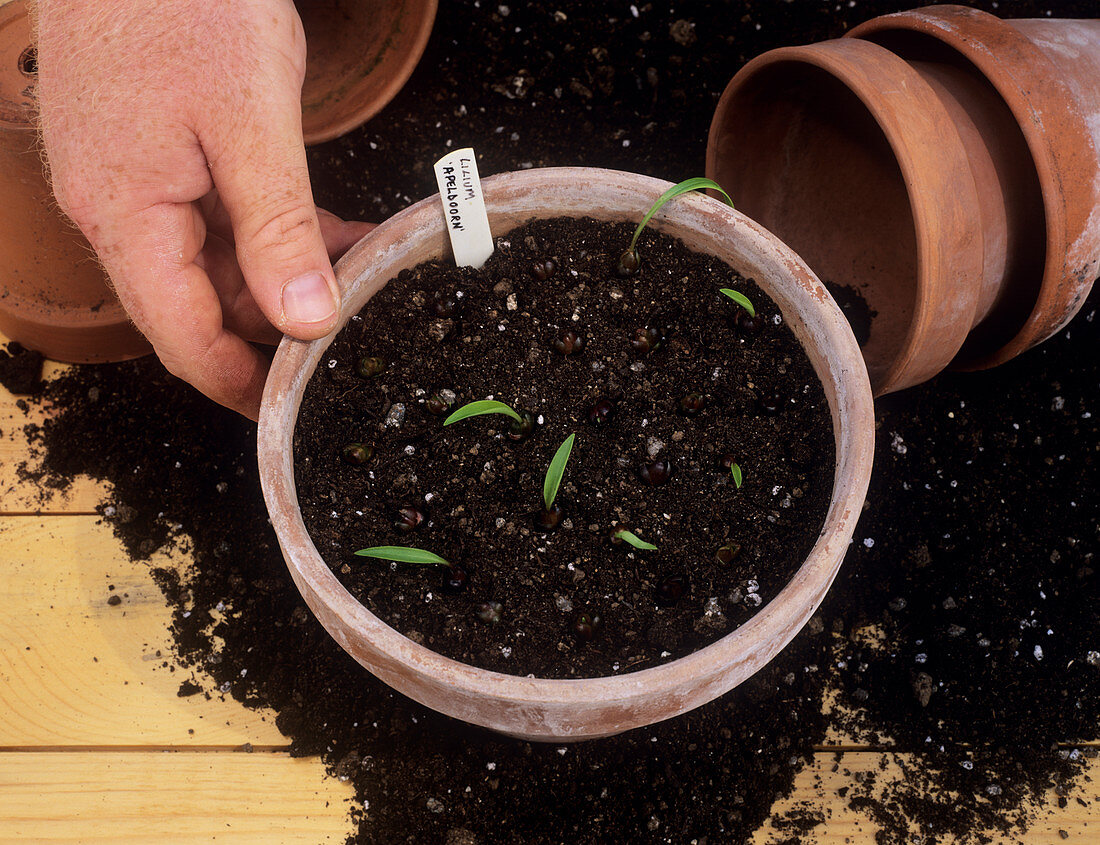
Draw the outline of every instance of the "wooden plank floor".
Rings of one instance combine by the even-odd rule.
[[[348,786],[326,775],[319,759],[292,759],[270,713],[251,712],[232,700],[176,696],[182,676],[167,663],[169,611],[145,564],[133,564],[93,511],[106,492],[91,482],[78,483],[67,496],[47,495],[20,479],[17,468],[30,454],[21,428],[33,418],[17,408],[15,399],[0,387],[0,657],[0,843],[75,842],[104,843],[341,843],[351,830],[348,815],[352,795]],[[774,810],[819,814],[826,820],[803,840],[828,845],[873,843],[875,823],[849,808],[841,796],[867,772],[876,771],[879,783],[902,776],[892,754],[859,746],[849,737],[833,736],[797,778],[795,793]],[[1100,761],[1093,760],[1076,793],[1087,805],[1071,800],[1063,810],[1051,801],[1021,841],[1034,844],[1100,842]],[[756,834],[759,845],[791,836],[768,825]],[[107,604],[114,594],[124,596],[120,605]]]

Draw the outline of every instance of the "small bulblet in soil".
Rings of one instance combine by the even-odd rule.
[[[636,329],[631,339],[630,344],[634,351],[644,354],[654,351],[660,346],[664,339],[660,330],[653,327],[645,327]]]
[[[519,441],[524,440],[532,434],[535,426],[535,420],[534,415],[526,411],[518,411],[521,418],[519,421],[513,420],[509,423],[508,433],[508,437],[514,441]]]
[[[409,533],[414,531],[420,527],[426,520],[426,516],[423,511],[413,506],[403,506],[397,509],[394,520],[394,528],[401,533]]]
[[[559,353],[567,356],[580,351],[584,348],[585,342],[583,337],[571,328],[563,331],[555,337],[552,343],[553,348]]]
[[[449,395],[442,392],[438,392],[431,395],[425,402],[425,409],[430,413],[436,416],[442,416],[448,413],[453,405],[455,400]]]
[[[696,416],[703,410],[706,405],[706,400],[702,393],[696,392],[691,392],[684,396],[679,403],[679,411],[682,415],[690,417]]]
[[[765,324],[763,316],[759,314],[749,316],[748,312],[739,308],[732,320],[734,326],[742,336],[752,337],[760,333]]]
[[[440,290],[434,293],[429,302],[429,309],[434,316],[442,318],[454,317],[458,310],[458,302],[455,296],[449,292]]]
[[[715,559],[718,564],[723,565],[729,565],[739,557],[742,548],[740,544],[731,541],[720,547],[715,554]]]
[[[584,642],[589,642],[593,640],[599,632],[602,627],[602,619],[600,615],[595,613],[582,613],[576,617],[573,623],[572,628],[574,634],[579,641]]]
[[[552,259],[547,259],[543,261],[538,261],[533,264],[531,272],[534,277],[540,281],[545,281],[553,276],[557,268],[556,262]]]
[[[621,254],[616,264],[616,274],[624,279],[635,275],[639,272],[641,265],[640,257],[636,250],[628,249]]]
[[[375,356],[365,356],[357,360],[356,367],[356,373],[363,378],[374,378],[381,374],[386,368],[386,363],[381,357]]]
[[[760,396],[758,400],[759,407],[762,413],[769,416],[776,416],[781,412],[784,402],[783,398],[777,393],[765,393]]]
[[[687,590],[688,586],[687,578],[682,574],[673,574],[661,578],[657,583],[655,589],[655,598],[658,605],[664,607],[671,607],[677,604]]]
[[[638,473],[639,478],[646,484],[653,487],[662,486],[668,483],[675,473],[675,466],[670,461],[662,459],[643,463],[639,468]]]
[[[544,508],[537,511],[534,517],[534,523],[539,530],[546,531],[552,531],[558,528],[564,516],[564,511],[556,502],[548,509]]]
[[[608,398],[601,398],[588,408],[586,415],[587,420],[590,424],[599,428],[608,424],[614,415],[615,405]]]
[[[479,604],[475,612],[478,619],[483,622],[490,625],[497,625],[501,622],[503,615],[503,606],[500,602],[494,601],[487,601]]]
[[[623,524],[613,526],[609,533],[610,542],[614,545],[619,546],[626,544],[626,542],[623,538],[623,533],[634,530],[630,526]]]
[[[449,595],[454,595],[460,593],[466,588],[469,578],[467,571],[458,565],[453,564],[445,569],[442,584],[442,588],[443,592]]]
[[[366,463],[373,455],[374,451],[372,447],[362,443],[356,442],[345,445],[341,452],[342,459],[348,464],[355,466],[360,466]]]

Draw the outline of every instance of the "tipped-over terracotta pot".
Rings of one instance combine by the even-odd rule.
[[[772,659],[811,617],[835,577],[862,507],[871,468],[873,445],[873,410],[866,370],[848,324],[819,281],[791,250],[753,221],[710,198],[689,194],[664,207],[650,224],[701,251],[714,254],[757,283],[774,299],[792,331],[800,339],[823,385],[832,414],[837,458],[831,503],[818,541],[786,587],[748,622],[715,643],[673,662],[620,676],[573,680],[520,677],[483,670],[448,659],[401,635],[357,602],[325,564],[306,531],[296,497],[292,445],[296,418],[305,387],[333,336],[310,343],[285,339],[272,366],[261,409],[258,441],[260,473],[269,513],[294,580],[310,608],[338,643],[366,668],[400,692],[443,713],[514,736],[537,740],[569,741],[606,736],[676,716],[709,701],[738,685]],[[636,221],[670,184],[643,176],[588,168],[557,168],[506,174],[484,180],[484,191],[493,232],[501,234],[536,217],[587,216],[610,221]],[[438,195],[412,206],[372,231],[337,264],[336,273],[344,291],[341,326],[398,271],[450,254]]]
[[[44,174],[37,143],[33,89],[36,68],[26,1],[16,0],[0,6],[0,333],[54,359],[80,363],[120,360],[145,354],[152,349],[132,324],[115,296],[88,242],[57,210]]]
[[[1100,270],[1100,20],[1028,19],[1003,21],[990,14],[963,6],[943,5],[875,18],[853,29],[848,35],[880,44],[904,59],[934,86],[962,134],[978,184],[985,224],[990,215],[1005,215],[994,227],[984,225],[986,262],[1001,262],[1000,281],[986,318],[973,329],[954,365],[971,370],[997,365],[1050,337],[1064,326],[1080,308]]]
[[[971,367],[993,366],[1048,338],[1075,313],[1096,276],[1100,257],[1100,165],[1088,123],[1100,130],[1100,91],[1095,84],[1100,38],[1095,21],[1006,22],[974,10],[944,6],[874,19],[843,39],[774,50],[753,60],[734,77],[718,105],[708,141],[707,173],[728,190],[739,208],[783,238],[826,281],[858,290],[874,314],[863,351],[877,396],[925,381],[950,364]],[[1021,34],[1040,25],[1061,65]]]
[[[974,224],[979,208],[978,194],[956,129],[934,92],[905,62],[880,46],[847,38],[802,47],[779,48],[754,59],[734,77],[721,99],[711,127],[707,156],[707,174],[731,193],[735,206],[770,230],[796,251],[825,282],[857,289],[875,314],[863,352],[876,395],[929,379],[950,362],[972,325],[981,287],[984,250]]]
[[[357,127],[371,118],[391,100],[409,78],[425,49],[437,10],[438,0],[297,0],[296,7],[303,24],[307,43],[307,65],[302,94],[303,132],[307,145],[333,139]]]

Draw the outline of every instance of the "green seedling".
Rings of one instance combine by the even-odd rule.
[[[629,247],[620,257],[617,270],[620,276],[630,276],[637,272],[640,266],[640,259],[636,248],[638,240],[647,223],[669,201],[685,193],[710,189],[719,192],[730,207],[734,207],[733,201],[725,191],[715,181],[702,177],[695,177],[683,181],[669,189],[659,197],[646,213],[635,231]]]
[[[452,593],[460,592],[466,585],[469,577],[463,568],[431,552],[414,547],[394,546],[377,546],[356,551],[354,555],[398,562],[442,567],[446,572],[442,585],[445,592]]]
[[[720,292],[742,307],[748,313],[750,317],[755,317],[756,313],[755,309],[750,300],[740,292],[726,288],[721,288]]]
[[[612,539],[625,542],[637,549],[654,551],[658,548],[653,544],[643,540],[634,533],[628,529],[620,528],[612,532]]]
[[[572,449],[575,439],[575,433],[569,436],[559,447],[553,457],[548,467],[544,481],[543,492],[544,508],[535,514],[535,523],[538,528],[548,531],[557,527],[563,517],[564,513],[561,507],[556,505],[555,501]]]
[[[405,563],[410,563],[426,565],[434,565],[450,568],[454,565],[442,557],[431,552],[414,547],[394,546],[377,546],[356,551],[355,555]]]
[[[559,447],[551,461],[544,480],[543,494],[545,507],[549,510],[553,505],[572,450],[576,434],[571,434]]]
[[[518,412],[505,403],[494,400],[478,400],[467,404],[453,412],[444,420],[443,425],[447,426],[453,423],[476,416],[488,414],[502,414],[510,417],[512,421],[509,426],[508,436],[514,440],[521,440],[530,435],[534,428],[534,416],[526,411]]]
[[[466,404],[452,413],[444,420],[443,425],[446,426],[459,421],[476,416],[488,414],[503,414],[508,416],[518,423],[523,421],[521,415],[505,403],[493,400],[479,400]]]
[[[736,463],[732,463],[730,467],[732,478],[737,488],[741,489],[743,479],[741,467]]]

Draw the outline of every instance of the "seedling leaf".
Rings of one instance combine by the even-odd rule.
[[[545,476],[543,493],[545,508],[549,511],[552,507],[555,499],[567,464],[570,457],[575,437],[575,433],[569,436],[558,448],[550,463]]]
[[[413,547],[391,546],[378,546],[355,551],[355,555],[375,558],[405,563],[410,563],[430,565],[439,565],[450,568],[451,564],[443,558],[433,553]]]
[[[626,542],[635,548],[643,550],[657,550],[657,547],[653,544],[643,540],[630,530],[626,529],[621,529],[615,532],[616,537]]]
[[[467,404],[458,409],[448,416],[443,422],[444,426],[475,416],[487,414],[505,414],[517,422],[522,424],[522,419],[518,413],[505,403],[493,400],[478,400]]]
[[[720,292],[728,297],[747,311],[750,317],[755,317],[756,313],[754,307],[749,299],[738,291],[726,288],[721,288]]]
[[[662,206],[676,197],[689,192],[710,189],[719,192],[732,209],[734,205],[732,200],[726,192],[714,181],[703,177],[695,177],[683,181],[674,186],[661,195],[649,209],[636,229],[630,244],[628,252],[634,252],[638,240],[647,223]]]
[[[731,474],[735,484],[738,489],[741,488],[743,477],[741,468],[736,462],[731,465]]]

